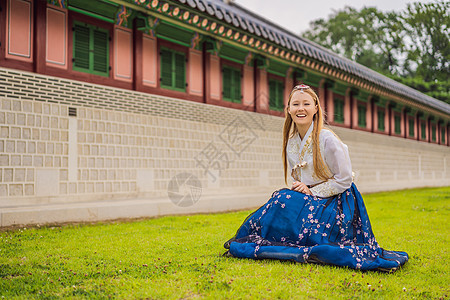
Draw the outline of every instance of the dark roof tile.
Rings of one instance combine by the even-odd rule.
[[[192,7],[196,7],[202,11],[202,4],[210,16],[215,16],[217,19],[226,21],[251,33],[269,40],[289,49],[293,49],[303,55],[311,57],[354,75],[360,78],[376,84],[395,93],[409,97],[420,103],[430,106],[446,113],[450,115],[450,105],[446,103],[423,94],[418,91],[404,85],[346,58],[342,57],[323,47],[303,38],[276,24],[256,14],[233,2],[227,3],[220,0],[178,0],[182,3],[186,2]]]

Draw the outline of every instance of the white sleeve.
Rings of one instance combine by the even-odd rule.
[[[322,156],[325,160],[325,162],[332,174],[332,178],[324,182],[317,185],[310,189],[313,195],[315,196],[324,198],[339,194],[351,187],[352,181],[352,168],[347,146],[340,141],[333,133],[324,139],[324,144]]]

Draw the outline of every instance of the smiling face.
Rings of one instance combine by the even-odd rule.
[[[314,99],[309,93],[301,91],[295,91],[292,95],[288,108],[288,112],[292,119],[299,129],[304,129],[301,131],[306,131],[312,123],[314,116],[318,112],[318,107],[315,103]]]

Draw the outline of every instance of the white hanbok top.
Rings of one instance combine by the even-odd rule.
[[[302,140],[298,134],[289,139],[286,150],[286,154],[289,166],[288,173],[293,183],[295,180],[291,175],[292,169],[300,163],[304,167],[297,168],[296,177],[306,185],[311,186],[310,191],[315,196],[324,198],[339,194],[351,187],[352,181],[352,171],[351,162],[348,151],[348,147],[331,131],[326,129],[322,129],[319,136],[319,142],[321,154],[324,161],[333,177],[324,182],[315,175],[313,164],[313,147],[310,136],[313,129],[313,122]]]

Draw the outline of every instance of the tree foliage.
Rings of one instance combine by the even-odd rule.
[[[426,4],[416,2],[408,5],[402,12],[383,12],[374,7],[364,7],[360,11],[348,6],[340,10],[335,11],[326,19],[319,19],[310,23],[310,29],[303,33],[303,36],[355,61],[372,69],[423,92],[433,97],[450,103],[449,85],[450,55],[449,33],[450,15],[450,1],[441,0]]]

